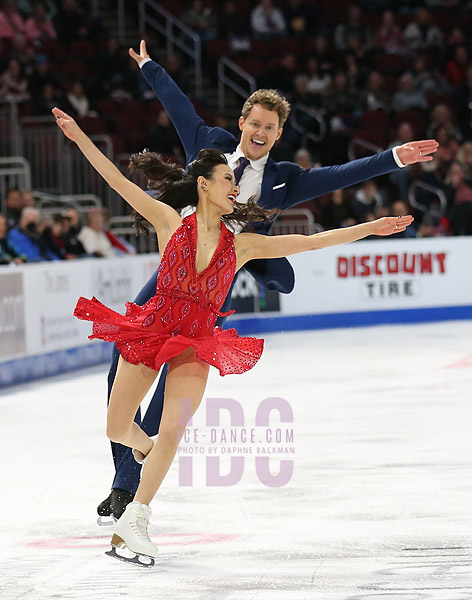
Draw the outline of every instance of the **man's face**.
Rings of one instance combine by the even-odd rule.
[[[277,111],[273,111],[265,108],[259,104],[255,104],[245,120],[242,116],[239,119],[239,127],[242,133],[240,142],[242,150],[246,158],[253,160],[257,160],[268,154],[276,141],[280,138],[283,130],[279,125],[279,117]]]

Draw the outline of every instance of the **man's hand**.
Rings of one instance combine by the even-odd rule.
[[[129,53],[130,57],[134,59],[138,65],[146,58],[150,58],[146,48],[146,44],[145,40],[141,40],[139,51],[140,49],[140,53],[139,55],[135,52],[133,48],[129,48]]]
[[[428,162],[434,159],[432,155],[437,149],[439,145],[437,141],[433,139],[429,140],[425,140],[406,143],[401,146],[397,147],[397,156],[404,165],[408,165],[420,162]]]

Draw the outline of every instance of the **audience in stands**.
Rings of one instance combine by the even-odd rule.
[[[22,194],[18,188],[12,188],[7,191],[6,198],[6,213],[7,225],[8,229],[10,229],[17,226],[19,222],[21,215],[22,207],[23,209]]]
[[[272,0],[261,0],[259,4],[251,11],[251,24],[252,30],[256,36],[262,37],[269,40],[280,36],[286,32],[286,24],[284,16],[281,10],[274,6]]]
[[[0,77],[0,98],[5,100],[18,102],[28,100],[30,97],[28,90],[28,82],[23,72],[22,67],[18,60],[11,58],[5,71]]]
[[[472,24],[471,8],[458,0],[397,0],[354,0],[343,10],[336,10],[336,3],[301,0],[246,2],[227,0],[223,3],[176,0],[176,14],[202,37],[203,49],[205,75],[216,85],[216,63],[219,48],[254,74],[258,87],[279,88],[293,103],[315,108],[326,120],[326,136],[319,144],[305,139],[290,120],[272,154],[292,161],[303,140],[309,146],[297,155],[300,165],[329,164],[346,161],[349,142],[354,136],[387,148],[420,137],[437,137],[442,145],[432,162],[398,171],[375,182],[384,201],[379,214],[399,198],[406,203],[411,182],[418,178],[444,191],[448,199],[447,215],[440,217],[436,209],[416,216],[418,236],[460,234],[470,230],[468,190],[472,189],[472,48],[468,33]],[[20,115],[48,115],[55,104],[83,116],[98,108],[97,126],[110,133],[118,153],[132,153],[146,146],[183,162],[181,146],[173,128],[124,47],[113,35],[96,36],[99,26],[91,16],[90,3],[73,0],[5,0],[0,3],[0,96],[17,101]],[[374,201],[366,212],[359,200],[367,195],[362,187],[323,198],[314,216],[326,227],[355,223],[354,207],[361,208],[368,219],[377,208]],[[160,61],[186,95],[193,96],[194,87],[185,58],[171,53]],[[52,234],[62,227],[72,244],[65,255],[84,255],[77,237],[80,224],[70,226],[70,219],[56,219]],[[22,207],[34,208],[34,199],[23,202],[13,190],[6,200],[8,227],[16,227]],[[198,98],[198,112],[215,125],[224,124],[225,116],[215,114],[206,97]],[[317,123],[298,112],[296,121],[313,132]]]
[[[25,31],[27,38],[37,44],[53,39],[57,38],[56,30],[51,19],[47,16],[46,7],[42,1],[34,1],[33,15],[25,22]]]
[[[40,219],[40,214],[37,209],[30,207],[22,208],[19,224],[8,232],[7,237],[7,241],[18,254],[25,256],[28,262],[37,262],[47,260],[58,260],[61,258],[49,249],[43,238],[39,227]]]
[[[18,34],[26,34],[25,25],[25,21],[18,10],[18,6],[16,0],[5,0],[0,7],[0,39],[11,40]]]
[[[3,265],[13,263],[19,264],[23,263],[26,259],[26,257],[17,253],[17,252],[9,242],[7,238],[7,222],[6,218],[2,215],[0,215],[0,265]]]
[[[86,217],[86,224],[81,229],[77,237],[82,244],[89,255],[102,258],[110,258],[116,256],[115,252],[112,245],[105,232],[105,219],[102,209],[94,209],[87,212]]]

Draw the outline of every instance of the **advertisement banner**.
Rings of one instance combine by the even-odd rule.
[[[282,313],[287,315],[389,310],[449,306],[472,305],[472,276],[465,260],[472,251],[472,239],[465,237],[451,238],[435,238],[406,240],[398,239],[365,241],[302,254],[290,258],[296,274],[294,291],[288,295],[281,295]]]
[[[10,268],[0,268],[0,297],[2,326],[0,360],[6,360],[20,355],[31,356],[90,344],[91,323],[79,321],[72,315],[79,296],[91,297],[95,296],[106,305],[124,314],[126,302],[133,299],[158,267],[159,255],[151,254],[104,260],[94,259],[42,263],[20,266],[12,274]]]
[[[18,273],[6,272],[0,281],[0,358],[21,354],[26,351],[25,318],[25,300],[23,288],[23,273]]]

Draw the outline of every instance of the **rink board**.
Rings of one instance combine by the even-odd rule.
[[[243,334],[296,330],[466,319],[472,318],[472,279],[467,259],[472,255],[472,239],[467,237],[404,240],[400,239],[376,239],[290,257],[295,273],[295,288],[291,294],[281,294],[279,300],[280,311],[239,313],[227,320],[228,326],[234,326]],[[11,384],[87,366],[108,360],[110,353],[109,344],[88,341],[91,323],[79,321],[72,315],[78,296],[96,297],[109,307],[123,313],[125,301],[133,299],[158,266],[159,256],[154,254],[103,260],[89,260],[49,263],[0,268],[0,386]],[[261,304],[257,285],[237,285],[235,303],[241,302],[243,293],[252,296],[249,306]]]

